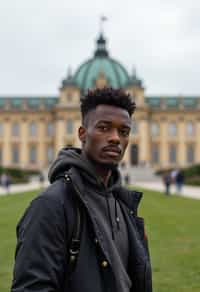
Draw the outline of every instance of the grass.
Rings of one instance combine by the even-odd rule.
[[[172,196],[173,197],[167,197],[160,193],[145,190],[139,213],[145,217],[146,225],[146,229],[148,234],[153,270],[153,284],[155,292],[200,292],[200,233],[198,227],[200,212],[200,201]],[[29,202],[36,194],[36,192],[29,192],[11,196],[0,197],[0,292],[8,292],[11,284],[15,246],[16,242],[15,237],[15,231],[16,223],[20,218]]]

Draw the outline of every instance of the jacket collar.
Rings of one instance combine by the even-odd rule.
[[[137,211],[138,207],[143,195],[143,193],[139,191],[127,189],[123,187],[120,187],[120,188],[116,190],[114,195],[120,199],[123,203],[137,215]]]
[[[128,189],[121,186],[115,189],[114,188],[113,195],[124,203],[127,207],[133,211],[136,216],[138,207],[143,195],[143,193],[139,191],[133,190]],[[70,177],[71,177],[73,182],[78,182],[76,185],[82,198],[82,200],[85,200],[85,187],[83,182],[79,174],[76,169],[77,168],[72,167],[69,171]]]

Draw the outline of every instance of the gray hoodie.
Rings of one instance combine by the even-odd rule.
[[[117,169],[113,170],[107,187],[106,188],[101,179],[97,174],[93,164],[81,153],[81,149],[73,148],[64,148],[59,153],[58,157],[49,170],[49,179],[51,183],[61,174],[72,167],[76,169],[80,176],[79,185],[79,190],[86,192],[84,195],[88,205],[95,215],[96,222],[103,235],[112,263],[112,266],[116,281],[116,292],[126,292],[130,291],[131,285],[131,281],[127,272],[128,268],[129,246],[128,236],[126,224],[124,217],[117,199],[115,196],[115,190],[120,187],[121,183],[120,175]]]

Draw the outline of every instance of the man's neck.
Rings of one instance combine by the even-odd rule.
[[[105,186],[107,186],[111,175],[112,173],[113,172],[109,169],[103,169],[98,167],[94,165],[96,170],[96,172],[98,175],[102,180]]]
[[[101,165],[97,163],[91,159],[86,155],[87,154],[83,152],[82,154],[88,159],[93,166],[96,171],[96,173],[98,176],[102,181],[105,186],[107,186],[109,181],[109,179],[112,173],[112,170],[109,168],[103,165]]]

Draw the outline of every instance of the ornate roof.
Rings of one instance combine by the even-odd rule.
[[[102,33],[101,33],[96,43],[97,45],[94,55],[94,57],[83,63],[77,70],[74,76],[74,81],[80,89],[84,91],[95,86],[95,82],[100,75],[104,75],[106,80],[108,81],[108,85],[114,88],[118,88],[127,86],[130,82],[130,78],[126,70],[120,63],[109,56],[109,53],[106,47],[106,41]]]
[[[30,97],[0,97],[0,109],[4,109],[5,108],[9,110],[11,109],[18,110],[31,109],[29,110],[38,109],[50,109],[55,107],[55,106],[58,102],[58,97],[36,97],[32,96]]]

